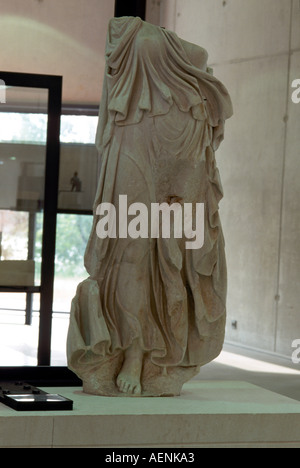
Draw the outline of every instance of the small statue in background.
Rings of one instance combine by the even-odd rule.
[[[74,172],[74,174],[70,181],[71,185],[71,191],[80,192],[81,190],[81,185],[82,185],[81,181],[78,176],[78,172]]]
[[[226,313],[226,267],[223,236],[218,211],[218,204],[223,194],[214,154],[223,138],[225,120],[232,115],[231,101],[226,89],[207,69],[207,53],[203,48],[180,39],[175,33],[147,23],[136,17],[113,18],[109,25],[106,50],[106,66],[96,143],[102,162],[94,209],[94,223],[85,254],[85,265],[90,277],[79,285],[72,305],[68,338],[68,365],[83,381],[83,390],[88,393],[113,396],[154,396],[179,395],[183,384],[199,372],[200,367],[217,357],[223,347]],[[126,195],[129,205],[142,204],[150,210],[154,203],[183,207],[188,204],[204,203],[204,244],[199,249],[186,249],[186,239],[172,235],[168,238],[141,235],[136,238],[122,235],[98,237],[99,204],[108,203],[119,209],[120,195]],[[119,218],[119,233],[124,227]]]

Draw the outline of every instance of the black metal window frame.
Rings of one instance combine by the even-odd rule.
[[[46,382],[45,371],[49,372],[50,367],[53,290],[55,267],[55,246],[58,191],[59,162],[60,158],[60,127],[62,92],[62,77],[58,76],[1,71],[0,76],[7,86],[43,89],[48,90],[48,104],[47,113],[48,117],[46,150],[44,204],[41,277],[40,286],[34,287],[32,292],[40,292],[40,315],[37,360],[37,366],[28,366],[0,367],[0,380],[26,380],[37,379],[38,374]],[[65,372],[64,368],[60,369],[52,368],[51,372],[53,383],[55,380],[54,375],[61,376],[60,380],[67,380],[62,376]],[[16,292],[17,288],[2,288],[0,292]]]

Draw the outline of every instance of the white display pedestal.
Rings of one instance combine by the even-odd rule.
[[[64,448],[92,447],[117,448],[131,447],[176,448],[253,447],[288,448],[295,447],[300,448],[300,402],[244,382],[232,381],[206,381],[194,380],[184,385],[182,396],[170,398],[117,398],[95,396],[84,394],[80,388],[42,388],[50,393],[58,393],[74,401],[74,411],[57,412],[16,412],[0,403],[0,447],[51,447]]]

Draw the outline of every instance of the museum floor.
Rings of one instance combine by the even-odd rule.
[[[290,359],[262,352],[251,350],[227,343],[226,343],[223,351],[219,357],[213,362],[204,367],[201,371],[198,378],[202,380],[232,380],[248,382],[284,396],[300,401],[300,364],[296,365],[292,363]]]

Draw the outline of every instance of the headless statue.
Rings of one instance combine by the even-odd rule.
[[[203,48],[180,39],[175,33],[147,23],[136,17],[113,18],[109,24],[106,48],[106,66],[96,142],[101,160],[101,168],[94,208],[94,222],[85,255],[85,265],[89,277],[78,286],[76,295],[72,302],[67,348],[68,365],[83,381],[83,390],[88,393],[110,396],[154,396],[179,395],[183,384],[196,375],[201,367],[218,356],[223,347],[226,315],[226,266],[223,235],[217,207],[223,194],[214,154],[223,138],[225,120],[232,115],[232,105],[227,90],[207,69],[207,53]],[[119,234],[124,227],[120,219],[114,236],[99,236],[99,205],[106,203],[120,209],[120,195],[126,195],[127,205],[142,204],[150,210],[153,204],[182,207],[204,205],[203,227],[204,240],[200,248],[186,248],[186,237],[141,235],[134,238]]]

